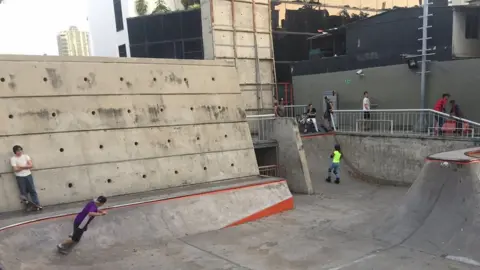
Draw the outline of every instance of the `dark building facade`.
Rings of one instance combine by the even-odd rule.
[[[175,12],[163,14],[155,14],[130,18],[127,19],[127,24],[129,36],[130,50],[131,57],[161,58],[184,59],[204,59],[202,34],[201,15],[200,9],[195,9],[189,11]]]
[[[421,41],[422,33],[419,29],[422,24],[422,8],[399,8],[384,13],[345,25],[346,45],[346,54],[341,56],[317,59],[296,63],[293,67],[293,75],[303,75],[350,70],[399,64],[407,62],[402,56],[420,55],[418,51],[421,47]],[[428,57],[432,60],[443,61],[452,59],[452,30],[453,12],[451,7],[431,7],[430,12],[429,23],[432,27],[428,29],[428,36],[432,38],[428,42],[429,48],[434,48],[435,55]]]

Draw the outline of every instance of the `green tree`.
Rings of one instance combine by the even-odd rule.
[[[359,15],[360,19],[364,19],[370,16],[369,15],[369,14],[365,12],[361,11],[360,11]]]
[[[200,0],[181,0],[181,2],[185,10],[195,8],[195,7],[197,4],[200,5]]]
[[[338,15],[342,17],[342,24],[346,24],[350,22],[351,21],[351,17],[349,13],[346,9],[344,9],[340,11]]]
[[[148,6],[148,2],[144,0],[137,0],[135,1],[135,5],[136,13],[139,15],[147,15],[149,10]],[[158,13],[162,13],[171,11],[166,5],[164,1],[165,0],[157,0],[153,9],[152,14]]]
[[[146,15],[148,12],[148,3],[144,0],[136,0],[135,2],[135,6],[137,15]]]
[[[158,13],[162,13],[169,12],[170,10],[166,5],[164,1],[165,0],[157,0],[155,6],[154,11],[153,9],[152,14]]]

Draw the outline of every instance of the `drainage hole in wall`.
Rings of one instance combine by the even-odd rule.
[[[8,117],[11,119],[13,119],[13,115],[11,113]]]
[[[202,168],[205,170],[207,170],[207,167]]]
[[[169,138],[167,142],[170,143],[171,141]]]
[[[234,163],[231,163],[231,167],[234,167]]]
[[[193,111],[193,107],[190,107],[190,110]]]
[[[94,111],[92,111],[91,114],[94,115],[97,113]]]
[[[87,82],[88,82],[88,78],[86,77],[84,77],[84,81]]]
[[[221,106],[218,106],[218,109],[221,109]]]
[[[210,78],[213,80],[211,81],[215,81],[215,77]]]
[[[131,113],[131,110],[129,109],[128,108],[127,113]]]
[[[175,174],[178,174],[179,173],[176,169],[175,172]]]
[[[125,79],[122,77],[120,77],[120,81],[123,81]]]
[[[1,83],[2,82],[5,82],[5,78],[1,77],[3,78],[0,78]]]
[[[48,80],[45,76],[43,79],[44,82],[47,82]]]
[[[146,178],[147,176],[148,175],[144,174],[143,173],[142,178]]]
[[[56,113],[55,112],[51,114],[53,116],[51,117],[56,117]]]
[[[68,187],[71,188],[73,187],[73,183],[68,183]]]
[[[226,134],[223,136],[226,138],[229,136]]]
[[[153,80],[155,82],[158,80],[154,77]]]
[[[64,152],[64,148],[60,148],[59,150],[60,152]]]
[[[113,181],[111,179],[107,179],[107,183],[111,183]]]
[[[103,149],[103,145],[99,145],[99,148],[102,149]]]
[[[200,137],[196,137],[197,140],[200,140]]]
[[[160,108],[160,111],[163,112],[165,110],[162,108]]]
[[[134,145],[137,146],[138,146],[138,142],[134,142]]]

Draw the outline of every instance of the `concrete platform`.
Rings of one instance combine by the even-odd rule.
[[[5,269],[59,269],[122,269],[184,269],[188,270],[213,269],[298,270],[302,269],[349,270],[420,270],[479,269],[478,262],[477,200],[478,167],[476,162],[467,164],[450,161],[448,166],[436,161],[427,161],[424,170],[410,190],[404,187],[391,187],[366,183],[353,179],[348,172],[348,168],[342,168],[342,183],[338,185],[325,183],[321,170],[325,165],[318,161],[316,170],[310,171],[316,195],[295,195],[295,210],[232,227],[225,225],[222,229],[201,233],[181,234],[177,223],[167,220],[180,215],[181,208],[172,205],[150,215],[143,211],[137,212],[122,208],[110,212],[109,220],[96,219],[83,241],[74,252],[67,256],[56,256],[53,244],[68,231],[70,224],[68,218],[48,224],[41,222],[0,233],[0,250]],[[198,218],[190,220],[192,230],[203,228],[202,209],[201,205],[188,213]],[[235,203],[245,205],[264,200],[255,195],[246,197],[238,194]],[[224,205],[225,213],[235,213],[233,205]],[[276,202],[280,202],[283,196],[275,196],[282,193],[273,192]],[[456,156],[460,153],[444,153],[442,157]],[[268,189],[278,190],[268,183]],[[191,201],[194,206],[199,201]]]

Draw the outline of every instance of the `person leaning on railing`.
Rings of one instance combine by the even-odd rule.
[[[285,115],[284,107],[283,105],[278,103],[279,102],[275,102],[274,105],[274,113],[276,117],[284,117]]]
[[[465,118],[465,116],[460,108],[460,107],[456,102],[455,100],[450,100],[451,109],[450,111],[450,115],[460,118]],[[459,134],[461,134],[463,130],[463,125],[462,121],[455,119],[456,127],[455,132]]]
[[[444,94],[443,94],[441,99],[440,99],[435,103],[434,110],[439,112],[446,113],[446,106],[450,97],[450,94],[446,93]],[[438,125],[438,133],[441,134],[443,133],[442,128],[445,121],[444,117],[440,115],[437,114],[434,116],[436,121]]]

